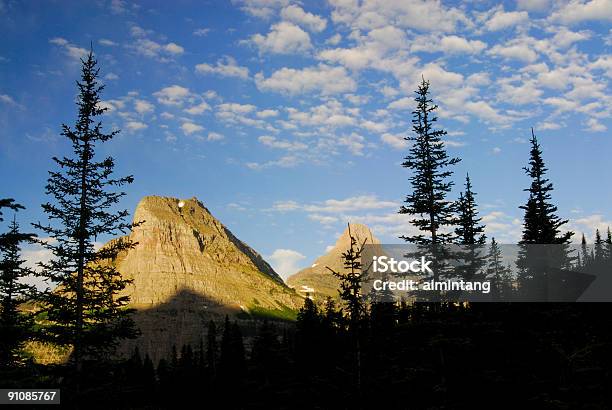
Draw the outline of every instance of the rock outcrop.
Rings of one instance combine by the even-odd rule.
[[[196,346],[204,335],[207,324],[211,318],[221,320],[226,314],[235,315],[239,318],[258,316],[291,318],[302,304],[302,298],[286,285],[274,270],[257,252],[238,239],[195,198],[183,200],[165,197],[149,196],[141,200],[134,214],[134,221],[144,221],[141,225],[133,229],[129,237],[137,243],[135,247],[118,256],[114,262],[123,276],[133,281],[126,290],[130,297],[131,304],[137,311],[134,318],[142,333],[139,339],[124,344],[121,349],[125,355],[136,346],[156,359],[168,354],[174,344],[179,349],[184,343]]]
[[[303,295],[307,294],[319,301],[330,296],[335,299],[338,299],[339,280],[326,268],[328,267],[337,272],[344,270],[341,254],[350,248],[350,243],[349,228],[351,234],[356,240],[361,245],[365,240],[368,245],[379,245],[380,241],[375,237],[367,226],[360,224],[353,224],[351,223],[341,235],[332,249],[324,255],[315,260],[311,266],[302,270],[291,276],[287,279],[287,283],[299,293]]]

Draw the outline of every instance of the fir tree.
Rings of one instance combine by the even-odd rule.
[[[458,214],[457,223],[458,227],[455,230],[458,244],[464,247],[461,257],[464,259],[464,264],[456,268],[456,272],[465,280],[475,280],[485,263],[486,256],[481,253],[479,249],[485,243],[486,239],[484,232],[485,226],[480,224],[482,219],[478,215],[478,211],[474,193],[469,175],[466,176],[465,193],[461,191],[458,203]]]
[[[322,343],[322,323],[320,314],[317,307],[310,297],[306,297],[303,305],[298,312],[296,322],[295,353],[296,361],[299,366],[299,374],[303,376],[309,376],[315,371],[313,364],[318,362],[320,357],[318,346]]]
[[[531,178],[531,186],[524,190],[530,194],[526,204],[519,207],[525,211],[524,220],[524,225],[521,244],[565,244],[569,242],[574,233],[570,231],[561,234],[560,228],[568,222],[568,220],[562,220],[556,215],[557,207],[551,204],[551,193],[553,190],[553,185],[545,176],[548,170],[545,166],[542,156],[542,151],[532,128],[531,148],[529,166],[524,168],[525,173]]]
[[[347,308],[349,323],[349,329],[356,330],[359,326],[360,322],[364,315],[365,311],[364,299],[361,291],[363,279],[361,257],[365,242],[358,244],[356,239],[352,236],[351,231],[350,224],[348,224],[348,230],[350,241],[350,248],[344,251],[341,255],[345,272],[338,272],[328,267],[326,267],[332,274],[340,280],[340,286],[339,293]]]
[[[413,127],[414,137],[404,137],[408,141],[414,142],[401,166],[411,170],[413,175],[409,178],[413,191],[406,197],[405,204],[400,208],[399,213],[413,215],[416,219],[410,220],[412,224],[427,235],[423,234],[400,237],[408,242],[421,245],[432,245],[450,243],[453,238],[452,232],[444,232],[443,229],[451,227],[454,223],[454,217],[455,207],[452,201],[447,200],[447,196],[451,189],[453,182],[447,180],[453,175],[449,167],[459,162],[459,158],[448,157],[442,137],[446,135],[446,131],[433,128],[437,119],[434,113],[437,107],[429,97],[430,82],[423,79],[416,92],[417,107],[413,114]]]
[[[21,243],[26,242],[31,242],[35,239],[32,234],[26,234],[21,232],[18,224],[14,218],[7,233],[0,235],[3,244],[0,250],[0,366],[12,366],[19,363],[23,359],[22,348],[26,340],[32,335],[33,317],[29,314],[19,310],[20,305],[33,299],[36,295],[36,288],[22,281],[26,277],[35,275],[32,270],[23,266],[25,261],[21,259]]]
[[[362,284],[364,279],[362,266],[361,257],[366,241],[365,239],[360,245],[351,233],[350,224],[348,224],[348,232],[350,240],[350,248],[341,254],[345,272],[338,272],[328,267],[326,267],[332,274],[340,280],[340,286],[339,293],[346,306],[348,315],[348,328],[353,342],[355,362],[355,383],[358,390],[361,386],[361,340],[362,334],[361,329],[363,320],[366,315],[366,308],[364,299],[361,292]]]
[[[543,160],[541,147],[532,129],[531,145],[529,165],[523,168],[525,172],[531,179],[530,187],[523,190],[529,193],[528,202],[520,207],[524,212],[524,218],[522,238],[519,243],[523,245],[519,251],[517,266],[519,270],[519,283],[524,294],[545,294],[545,283],[541,282],[544,278],[546,266],[551,265],[564,268],[570,268],[572,263],[572,257],[570,257],[569,242],[574,233],[570,231],[561,234],[560,228],[568,222],[559,218],[556,214],[558,208],[551,203],[551,194],[554,185],[546,178],[547,169]],[[552,244],[557,246],[543,248],[532,245]],[[534,279],[538,279],[538,283],[528,286]],[[547,258],[542,258],[544,251]]]
[[[487,261],[486,278],[492,282],[492,287],[491,291],[493,300],[496,301],[507,299],[511,297],[512,287],[512,278],[510,268],[503,266],[503,258],[501,249],[493,237],[492,239],[487,256]]]
[[[458,204],[458,219],[457,223],[458,227],[454,230],[458,239],[458,243],[462,245],[481,245],[485,243],[486,239],[484,232],[485,226],[479,224],[482,219],[478,215],[477,205],[475,199],[475,194],[472,190],[471,181],[469,175],[466,175],[465,193],[461,192]]]
[[[72,357],[77,373],[77,384],[84,357],[94,357],[113,349],[120,338],[136,336],[127,308],[128,296],[118,296],[129,282],[123,279],[111,262],[120,252],[132,247],[132,243],[125,238],[113,241],[99,250],[95,250],[95,240],[102,236],[112,236],[129,231],[134,225],[125,222],[128,211],[113,211],[125,192],[116,192],[115,188],[133,182],[133,176],[118,178],[113,177],[114,159],[110,157],[100,160],[96,160],[96,150],[100,144],[110,140],[119,132],[104,133],[99,119],[106,109],[100,107],[102,86],[98,82],[99,68],[91,50],[86,59],[82,59],[81,80],[76,83],[79,91],[77,102],[78,116],[74,127],[62,126],[62,135],[72,143],[72,156],[52,159],[60,169],[50,172],[46,192],[55,200],[41,205],[51,222],[47,225],[39,223],[33,225],[55,241],[46,242],[45,247],[53,253],[54,258],[51,262],[42,264],[42,275],[57,287],[45,295],[44,302],[50,325],[46,328],[56,343],[74,346]]]
[[[584,233],[582,233],[581,244],[581,256],[582,262],[581,264],[583,267],[588,265],[590,262],[590,256],[588,250],[587,242]]]
[[[594,246],[594,258],[596,262],[601,262],[603,261],[605,257],[605,253],[604,242],[602,239],[599,229],[596,229],[595,239]]]

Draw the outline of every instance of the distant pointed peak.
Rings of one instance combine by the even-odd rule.
[[[364,224],[356,223],[349,223],[342,234],[338,239],[336,243],[336,247],[340,246],[344,246],[348,243],[350,243],[350,236],[351,236],[361,243],[365,240],[367,244],[376,244],[381,243],[373,234],[370,228]]]

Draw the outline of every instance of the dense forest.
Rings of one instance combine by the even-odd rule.
[[[525,404],[538,408],[610,408],[612,375],[612,333],[609,303],[464,303],[451,299],[438,302],[380,302],[363,294],[363,244],[353,239],[343,255],[344,270],[329,272],[339,279],[339,302],[329,298],[323,302],[306,297],[295,322],[253,317],[254,334],[243,334],[244,324],[227,316],[223,322],[210,321],[200,345],[175,346],[172,355],[156,363],[136,349],[128,360],[117,358],[113,351],[122,340],[139,334],[130,315],[129,299],[119,294],[130,283],[111,265],[103,263],[135,245],[122,239],[96,250],[95,239],[101,235],[118,236],[136,226],[126,221],[128,211],[115,211],[132,176],[115,177],[113,158],[97,158],[96,147],[112,140],[118,131],[104,134],[97,63],[92,51],[82,64],[75,125],[62,125],[62,134],[72,146],[71,156],[53,159],[57,167],[50,172],[46,190],[49,201],[41,205],[49,221],[34,223],[31,230],[18,223],[19,199],[0,199],[0,217],[13,219],[0,238],[0,387],[25,388],[61,388],[64,406],[87,408],[175,408],[195,402],[204,407],[243,408],[369,408],[387,406],[403,408],[472,408],[478,404],[499,409]],[[457,200],[451,199],[453,167],[461,159],[448,156],[444,143],[445,130],[435,128],[437,107],[430,96],[429,82],[423,79],[416,93],[412,135],[405,138],[411,144],[402,166],[408,170],[405,203],[399,210],[419,230],[419,234],[401,237],[408,243],[444,253],[453,244],[484,250],[483,256],[471,254],[460,272],[443,265],[435,267],[435,279],[460,275],[492,281],[496,295],[518,295],[542,279],[543,270],[532,265],[531,245],[555,244],[554,260],[566,271],[612,273],[612,234],[596,231],[596,243],[589,245],[584,238],[578,251],[569,246],[574,233],[563,230],[568,221],[557,215],[541,146],[533,130],[524,172],[531,182],[525,190],[523,229],[515,276],[502,262],[501,250],[494,238],[486,238],[484,224],[479,216],[476,189],[468,175]],[[71,349],[70,359],[64,364],[42,365],[24,350],[24,343],[35,340]],[[20,248],[29,243],[39,243],[52,252],[54,258],[34,271],[25,267]],[[41,290],[22,282],[32,274],[46,281],[50,289]],[[51,240],[41,241],[32,230]]]

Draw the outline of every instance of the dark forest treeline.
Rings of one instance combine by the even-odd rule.
[[[244,339],[239,325],[227,318],[224,323],[210,322],[199,346],[176,346],[172,355],[156,364],[136,350],[129,360],[114,359],[113,350],[120,340],[138,334],[130,317],[129,299],[117,296],[128,283],[111,265],[100,263],[135,245],[127,241],[115,241],[101,249],[94,249],[95,237],[129,231],[134,225],[125,222],[127,211],[113,211],[125,194],[119,190],[134,178],[113,176],[114,159],[96,157],[96,148],[114,137],[102,131],[98,69],[92,52],[83,62],[78,99],[78,117],[73,127],[62,126],[62,134],[72,145],[72,156],[52,159],[58,168],[50,172],[46,192],[52,200],[42,205],[50,222],[32,224],[53,241],[40,242],[55,256],[36,273],[55,287],[43,292],[19,282],[32,273],[20,258],[21,245],[37,240],[34,234],[23,233],[16,220],[0,238],[0,385],[10,387],[61,387],[63,404],[92,408],[174,408],[191,400],[214,407],[233,408],[279,407],[284,408],[375,408],[389,404],[401,408],[470,408],[477,401],[499,409],[527,403],[538,408],[609,408],[612,353],[611,308],[606,304],[542,304],[380,303],[364,298],[361,254],[364,245],[351,237],[350,248],[343,253],[344,270],[330,272],[340,280],[340,305],[328,300],[319,306],[307,297],[295,323],[257,322],[257,336]],[[416,93],[411,146],[402,166],[410,170],[409,193],[399,212],[408,215],[419,234],[402,236],[406,241],[442,254],[450,243],[487,250],[484,257],[474,255],[459,274],[472,278],[486,278],[496,283],[495,292],[512,293],[539,279],[539,271],[531,266],[530,244],[557,244],[557,261],[565,268],[584,270],[608,265],[612,259],[612,239],[609,229],[605,239],[598,230],[591,250],[584,239],[579,252],[572,252],[569,245],[573,232],[562,232],[567,220],[560,219],[552,199],[553,184],[547,179],[542,149],[533,131],[526,174],[530,181],[526,191],[523,225],[517,277],[501,261],[501,250],[493,237],[487,245],[472,179],[468,176],[458,200],[451,200],[453,167],[461,160],[447,155],[441,129],[435,129],[437,107],[430,98],[429,83],[424,78]],[[68,363],[42,366],[24,353],[24,342],[39,340],[74,349]],[[440,263],[435,270],[438,280],[458,274]],[[22,208],[12,199],[0,199],[0,212]]]

